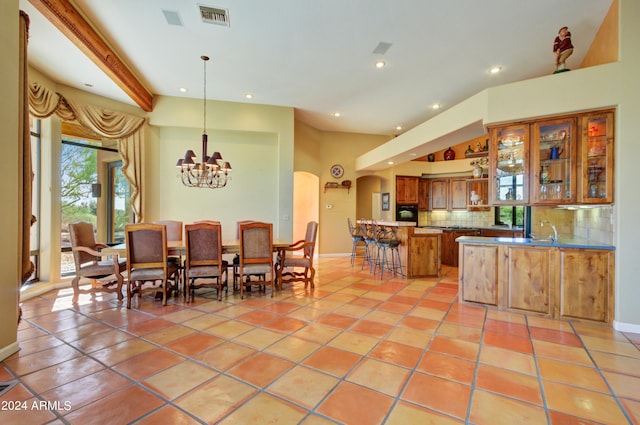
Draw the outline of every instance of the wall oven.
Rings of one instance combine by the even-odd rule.
[[[396,204],[396,221],[415,222],[417,226],[418,220],[418,204],[407,204],[409,205],[401,204]]]

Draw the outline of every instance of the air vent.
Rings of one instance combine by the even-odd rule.
[[[200,5],[199,4],[200,14],[203,22],[208,23],[225,26],[229,26],[229,17],[228,10],[220,8]]]

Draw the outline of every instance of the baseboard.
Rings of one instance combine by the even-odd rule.
[[[66,289],[71,287],[71,280],[66,280],[55,283],[51,282],[41,283],[35,285],[20,292],[20,302],[22,302],[43,294],[56,289]]]
[[[640,334],[640,325],[635,324],[623,323],[615,321],[614,320],[613,327],[614,329],[621,332]]]
[[[19,351],[20,347],[17,341],[5,347],[1,348],[0,349],[0,361],[2,361],[18,351]]]

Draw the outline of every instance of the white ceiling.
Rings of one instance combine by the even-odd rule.
[[[613,0],[377,0],[202,0],[72,0],[154,95],[203,98],[203,67],[200,55],[211,56],[207,66],[207,99],[294,107],[297,118],[321,130],[391,135],[404,132],[485,88],[549,74],[554,70],[553,41],[560,27],[569,25],[575,50],[568,62],[570,68],[579,66]],[[132,104],[127,95],[60,33],[26,0],[20,0],[20,8],[30,15],[29,61],[33,67],[59,83]],[[198,4],[229,9],[230,27],[201,22]],[[169,25],[162,10],[177,12],[183,26]],[[372,53],[381,41],[392,44],[385,54]],[[503,72],[497,75],[487,73],[492,66],[502,66]],[[375,69],[374,61],[384,59],[388,65],[383,69]],[[432,109],[433,103],[443,104],[440,112]],[[252,100],[244,99],[246,92],[255,95]],[[190,89],[186,94],[178,92],[181,87]],[[333,116],[334,111],[343,114],[338,118]]]

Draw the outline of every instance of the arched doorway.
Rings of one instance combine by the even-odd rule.
[[[319,221],[319,198],[320,194],[319,189],[319,177],[313,174],[306,172],[299,171],[294,173],[293,188],[293,242],[304,239],[306,231],[306,226],[309,221]],[[316,244],[316,253],[319,252],[318,246],[320,242],[318,237]]]

